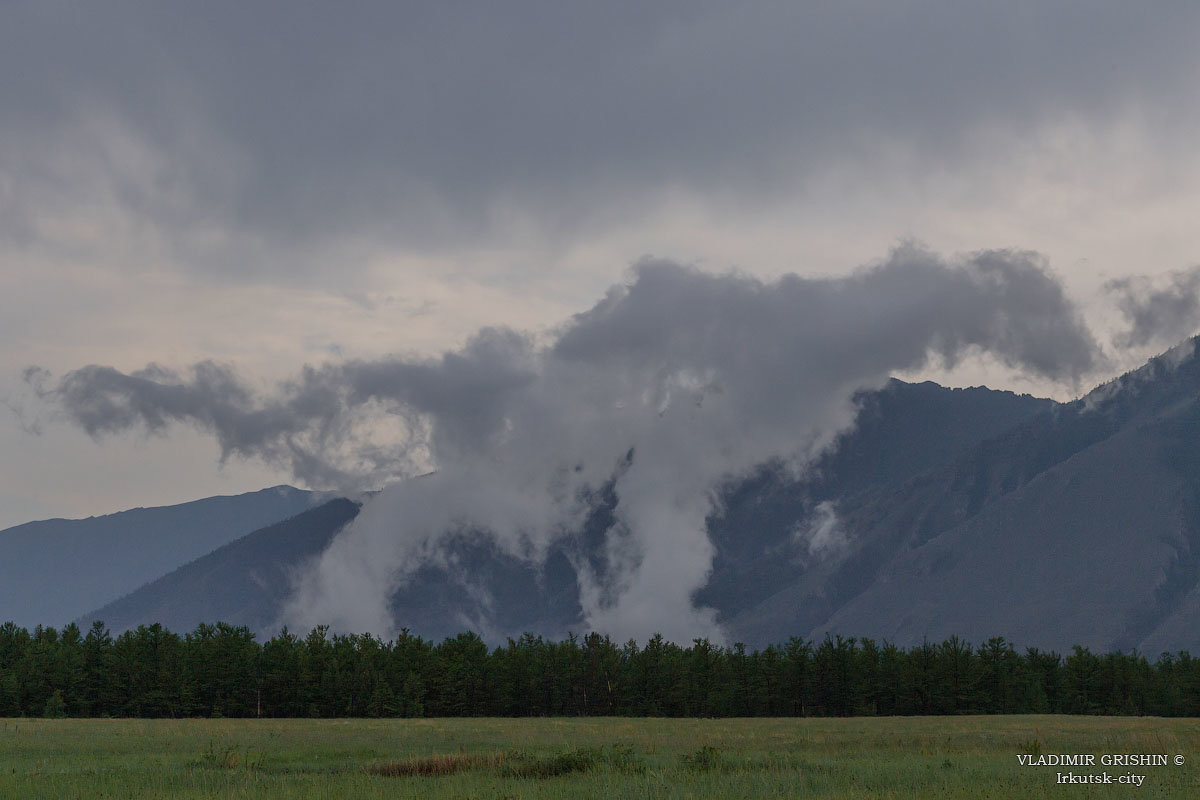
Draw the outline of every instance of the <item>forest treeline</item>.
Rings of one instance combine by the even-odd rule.
[[[321,626],[302,638],[285,630],[261,644],[247,627],[203,624],[184,636],[151,624],[114,636],[98,621],[85,635],[74,623],[60,630],[39,626],[31,632],[10,622],[0,626],[0,716],[270,717],[627,715],[634,716],[823,716],[988,713],[1053,713],[1200,716],[1200,661],[1185,653],[1163,654],[1152,663],[1136,652],[1096,654],[1078,646],[1067,656],[1031,648],[1021,652],[1002,637],[975,646],[956,638],[904,648],[867,639],[834,637],[815,642],[796,638],[760,651],[718,646],[699,638],[685,648],[656,636],[641,646],[632,641],[622,645],[596,633],[555,641],[528,634],[494,649],[472,632],[434,643],[404,631],[392,642],[369,635],[332,635]]]

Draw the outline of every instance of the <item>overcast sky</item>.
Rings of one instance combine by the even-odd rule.
[[[268,386],[303,366],[457,348],[482,326],[505,325],[537,334],[590,307],[644,255],[771,280],[786,273],[831,277],[885,261],[896,246],[912,240],[947,258],[988,249],[1032,250],[1062,282],[1109,358],[1079,387],[1034,378],[985,358],[908,375],[1069,397],[1196,330],[1200,207],[1200,6],[1194,3],[728,2],[481,3],[51,2],[5,3],[0,23],[0,400],[0,526],[51,516],[83,516],[292,482],[292,473],[235,457],[218,467],[219,446],[182,425],[165,436],[127,435],[92,439],[39,400],[21,373],[34,364],[56,377],[91,363],[131,372],[153,363],[178,370],[205,358],[230,366],[251,386]]]

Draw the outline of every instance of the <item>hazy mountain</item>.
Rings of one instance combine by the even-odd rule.
[[[861,394],[858,425],[798,483],[784,480],[771,468],[727,493],[722,515],[709,521],[719,550],[712,579],[699,600],[720,609],[728,616],[743,605],[761,600],[794,579],[801,568],[790,559],[778,557],[780,548],[793,543],[793,530],[825,499],[856,495],[938,464],[962,450],[1057,405],[1051,401],[984,389],[947,389],[931,383],[915,384],[893,381],[882,391]],[[470,627],[496,639],[530,630],[556,636],[581,627],[574,563],[586,558],[594,570],[603,573],[603,561],[596,557],[610,522],[612,497],[603,490],[580,541],[556,548],[540,568],[498,552],[485,537],[462,534],[449,543],[448,567],[423,566],[392,599],[397,622],[425,636],[441,637]],[[186,631],[200,621],[220,619],[261,629],[277,620],[287,591],[287,573],[320,552],[341,525],[356,513],[352,505],[334,503],[258,532],[189,564],[114,603],[86,615],[86,619],[101,618],[116,630],[155,620]],[[793,620],[784,622],[779,636],[796,632]]]
[[[0,531],[0,621],[11,620],[26,627],[41,624],[60,625],[224,544],[261,527],[303,511],[312,503],[315,495],[286,485],[242,495],[214,497],[173,506],[134,509],[114,514],[77,520],[55,519],[27,523]]]
[[[346,499],[336,499],[289,519],[254,532],[220,548],[78,619],[81,626],[100,618],[115,632],[156,621],[175,631],[191,631],[201,622],[226,621],[266,632],[277,626],[295,572],[327,546],[339,530],[357,515],[360,506]],[[418,570],[392,600],[398,624],[436,639],[472,628],[495,640],[531,629],[558,636],[577,626],[580,614],[574,571],[560,550],[540,569],[501,553],[484,537],[466,535],[455,538],[446,549],[451,569],[427,566]]]
[[[759,476],[727,491],[723,514],[708,522],[717,550],[713,575],[696,600],[721,611],[721,619],[745,640],[764,644],[805,630],[826,618],[829,603],[815,603],[804,609],[789,608],[781,617],[768,619],[760,626],[739,617],[797,580],[798,574],[819,573],[829,564],[813,556],[801,533],[804,528],[818,525],[830,512],[835,517],[880,492],[891,495],[889,488],[951,460],[959,453],[1007,431],[1029,419],[1058,407],[1054,401],[983,388],[949,389],[930,382],[914,384],[893,380],[881,391],[860,394],[857,423],[813,468],[804,481],[792,481],[775,469],[764,469]],[[837,525],[831,533],[845,535],[845,526]]]
[[[732,638],[758,647],[796,634],[819,638],[831,632],[908,644],[955,634],[976,641],[999,634],[1025,645],[1062,649],[1078,643],[1102,650],[1135,647],[1154,655],[1167,648],[1200,651],[1200,368],[1195,339],[1068,405],[979,388],[963,390],[894,381],[881,391],[861,394],[859,423],[798,482],[769,467],[726,491],[719,514],[708,520],[717,551],[712,577],[695,601],[715,609]],[[470,627],[495,640],[527,630],[555,636],[582,627],[574,565],[586,562],[603,579],[603,533],[610,525],[614,496],[602,487],[583,535],[561,545],[540,568],[499,553],[483,536],[462,533],[450,542],[444,566],[422,567],[392,599],[397,622],[424,636],[441,637]],[[156,620],[185,631],[201,621],[220,619],[261,629],[277,620],[288,591],[290,571],[318,554],[358,509],[347,501],[336,501],[230,543],[93,614],[118,629]]]
[[[357,515],[360,506],[346,499],[334,499],[290,518],[253,532],[179,568],[80,618],[81,628],[100,618],[114,631],[122,631],[144,623],[159,622],[172,631],[190,632],[201,622],[224,621],[263,630],[276,623],[283,601],[291,590],[291,571],[322,550],[342,526]]]
[[[1061,647],[1073,642],[1100,649],[1137,647],[1154,655],[1164,649],[1200,649],[1200,365],[1194,339],[1130,374],[963,453],[953,463],[908,482],[896,492],[879,494],[847,516],[845,525],[857,538],[854,553],[816,580],[801,580],[746,614],[747,625],[770,629],[769,619],[785,620],[787,608],[803,607],[809,599],[835,593],[837,609],[812,632],[836,631],[909,642],[957,634],[970,638],[1002,634],[1028,645]],[[848,597],[847,585],[863,588]],[[891,554],[879,570],[880,553]]]

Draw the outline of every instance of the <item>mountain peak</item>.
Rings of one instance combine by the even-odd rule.
[[[1121,401],[1122,397],[1139,396],[1148,388],[1164,396],[1182,391],[1185,395],[1200,388],[1200,372],[1197,368],[1196,352],[1200,340],[1199,335],[1186,340],[1160,354],[1149,359],[1145,364],[1100,385],[1076,401],[1084,411],[1104,410]]]

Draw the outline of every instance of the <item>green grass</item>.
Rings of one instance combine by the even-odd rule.
[[[1200,797],[1200,719],[1017,716],[988,717],[725,720],[604,719],[305,720],[115,720],[0,719],[0,797],[39,798],[333,798],[818,797],[822,798],[993,797]],[[1016,755],[1040,748],[1042,753],[1162,753],[1185,756],[1185,766],[1072,768],[1077,772],[1148,775],[1142,787],[1056,785],[1055,772],[1069,768],[1018,766]]]

